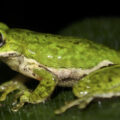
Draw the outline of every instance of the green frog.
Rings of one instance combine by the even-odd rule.
[[[119,86],[119,79],[115,79],[115,75],[119,72],[119,68],[116,64],[120,65],[120,53],[114,50],[100,44],[97,44],[89,40],[75,37],[68,37],[64,36],[40,33],[25,29],[9,28],[5,23],[0,23],[0,60],[6,64],[13,70],[20,73],[11,80],[0,85],[0,92],[2,92],[0,99],[0,101],[4,101],[9,93],[13,92],[13,91],[17,90],[19,91],[16,96],[16,99],[19,99],[19,103],[16,103],[12,109],[13,111],[17,111],[26,103],[30,103],[35,104],[40,103],[46,101],[48,97],[52,94],[56,86],[71,87],[73,88],[73,92],[78,99],[65,105],[65,106],[54,112],[57,114],[61,113],[69,108],[75,105],[79,105],[81,108],[85,108],[90,101],[94,98],[98,96],[103,97],[118,95],[118,91],[114,91],[113,89],[115,86]],[[30,77],[40,82],[39,83],[36,88],[32,91],[28,89],[25,85],[26,82],[29,82]],[[111,93],[104,91],[104,84],[110,84],[110,88]],[[113,70],[113,78],[111,78],[109,71]],[[108,81],[110,76],[111,83]],[[103,81],[101,79],[103,75]]]

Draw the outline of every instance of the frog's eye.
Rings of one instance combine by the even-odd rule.
[[[4,45],[5,41],[4,41],[2,33],[0,33],[0,47],[2,47]]]

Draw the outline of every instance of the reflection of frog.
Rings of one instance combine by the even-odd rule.
[[[82,78],[85,79],[88,74],[92,75],[91,71],[92,72],[96,71],[102,67],[108,66],[111,64],[119,64],[120,54],[117,52],[101,45],[96,44],[88,40],[72,37],[67,37],[56,35],[47,34],[43,34],[27,30],[19,29],[10,29],[4,24],[0,22],[0,59],[5,63],[12,69],[22,74],[17,76],[12,80],[8,82],[1,85],[0,87],[0,91],[3,92],[2,96],[0,97],[0,101],[4,101],[7,95],[8,94],[17,89],[20,91],[17,96],[20,100],[20,102],[14,106],[13,110],[16,111],[23,106],[25,102],[32,103],[39,103],[45,101],[52,93],[56,85],[65,86],[67,87],[75,85],[74,89],[74,94],[79,97],[78,92],[82,90],[85,86],[81,87],[77,87],[82,85],[76,82]],[[25,87],[24,82],[28,82],[28,77],[34,78],[40,82],[34,91],[31,91]],[[88,97],[88,101],[90,101],[91,97]],[[82,94],[86,93],[84,90]],[[84,106],[86,104],[81,104]],[[56,113],[60,112],[57,111]]]

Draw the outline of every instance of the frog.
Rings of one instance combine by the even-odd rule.
[[[52,94],[57,86],[68,87],[72,87],[75,95],[79,92],[79,87],[74,87],[76,84],[79,85],[79,81],[81,81],[87,76],[100,69],[105,67],[109,67],[112,65],[120,64],[120,54],[119,52],[105,46],[101,44],[98,44],[86,39],[70,36],[65,36],[57,35],[46,33],[41,33],[34,31],[26,29],[18,28],[10,28],[4,23],[0,22],[0,60],[6,64],[12,70],[18,72],[16,76],[10,80],[1,84],[0,87],[0,91],[2,94],[0,97],[0,102],[5,101],[7,96],[14,91],[18,91],[15,96],[16,101],[13,105],[12,111],[16,112],[17,111],[24,106],[25,103],[29,103],[33,104],[44,103]],[[34,90],[31,90],[24,84],[29,83],[30,78],[39,82],[39,83]],[[63,111],[60,109],[55,111],[56,115],[57,114],[61,113],[70,107],[64,107]],[[84,87],[80,87],[81,89]],[[79,98],[79,94],[77,97]]]

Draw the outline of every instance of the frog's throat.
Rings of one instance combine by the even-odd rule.
[[[14,51],[11,51],[7,52],[0,52],[0,59],[8,57],[17,57],[21,55],[20,53]]]
[[[27,58],[23,55],[19,53],[14,51],[9,51],[11,52],[6,52],[0,53],[0,60],[1,60],[8,65],[11,69],[20,73],[26,76],[39,80],[39,76],[32,71],[35,69],[44,69],[46,68],[42,65],[41,65],[36,61],[32,59],[28,58]]]
[[[37,79],[38,80],[39,80],[39,76],[32,71],[35,69],[44,69],[48,71],[57,76],[57,77],[59,81],[59,85],[64,86],[73,86],[71,85],[75,83],[75,81],[81,80],[80,79],[94,71],[100,69],[102,67],[103,67],[113,64],[112,62],[108,60],[104,60],[99,63],[99,64],[94,67],[89,69],[73,68],[54,68],[46,66],[43,65],[39,63],[35,60],[28,58],[27,58],[19,53],[14,51],[11,51],[9,52],[0,53],[0,60],[1,60],[5,63],[12,69],[20,73],[21,73],[26,76]]]

